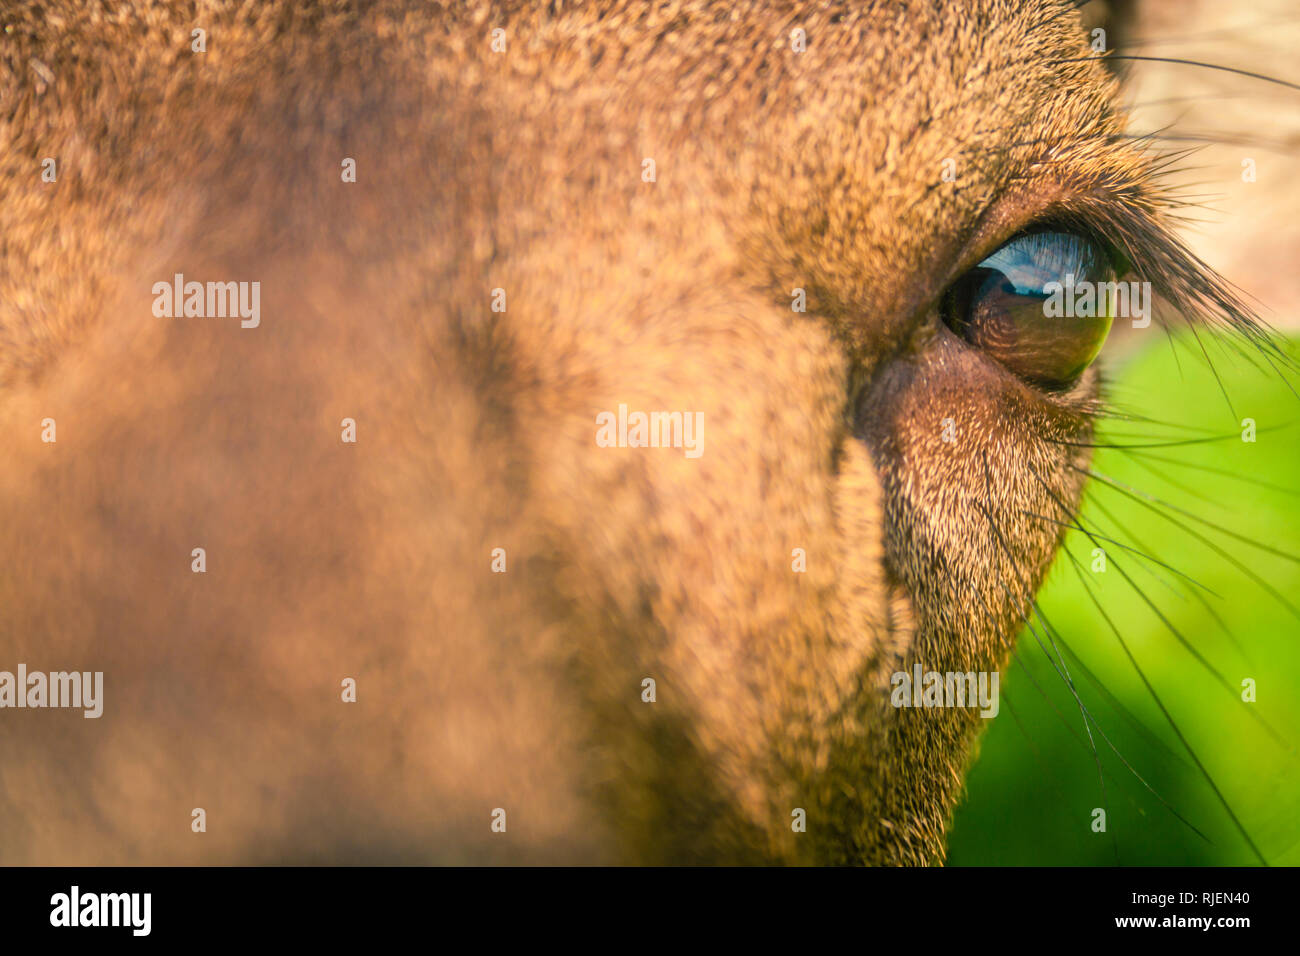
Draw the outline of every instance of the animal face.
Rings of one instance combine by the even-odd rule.
[[[7,862],[936,862],[981,720],[979,707],[899,704],[899,674],[997,675],[1078,503],[1103,390],[1093,359],[1112,323],[1150,323],[1148,289],[1192,321],[1232,326],[1267,347],[1235,295],[1172,237],[1150,155],[1124,136],[1115,80],[1068,3],[607,3],[405,10],[404,3],[217,5],[203,24],[169,8],[45,16],[21,5],[6,36],[0,323],[0,419],[13,456],[0,479],[0,650],[31,671],[103,673],[102,718],[44,708],[5,711],[0,751],[0,853]]]

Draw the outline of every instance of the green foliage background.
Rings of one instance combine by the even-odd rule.
[[[1107,395],[1121,410],[1153,421],[1106,421],[1097,440],[1136,445],[1226,436],[1223,440],[1126,451],[1099,449],[1093,469],[1165,502],[1155,511],[1093,480],[1082,510],[1084,527],[1145,552],[1204,586],[1200,593],[1226,627],[1188,592],[1198,589],[1176,573],[1107,542],[1107,572],[1091,572],[1093,541],[1072,530],[1065,544],[1082,565],[1082,575],[1229,807],[1270,865],[1300,865],[1300,613],[1300,570],[1300,564],[1200,523],[1197,517],[1277,551],[1300,556],[1300,400],[1266,362],[1246,359],[1202,335],[1222,389],[1193,338],[1178,338],[1175,348],[1162,336],[1114,371]],[[1104,792],[1078,703],[1050,661],[1058,655],[1035,620],[1045,648],[1026,630],[1017,644],[1017,659],[1002,674],[1002,709],[986,732],[950,833],[948,865],[1253,865],[1259,861],[1135,670],[1065,554],[1060,555],[1038,599],[1080,697],[1097,722],[1092,729],[1104,776]],[[1171,634],[1171,626],[1223,677],[1221,681]],[[1242,441],[1240,422],[1247,417],[1258,423],[1255,443]],[[1167,626],[1119,572],[1121,567],[1167,619]],[[1107,808],[1107,832],[1093,832],[1093,809]],[[1256,681],[1256,703],[1240,700],[1245,677]],[[1083,672],[1080,661],[1128,713],[1127,717]],[[1243,564],[1248,574],[1195,536],[1200,535]],[[1098,726],[1133,769],[1127,769],[1097,730]],[[1204,835],[1180,821],[1151,790]]]

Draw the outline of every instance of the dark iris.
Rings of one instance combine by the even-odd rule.
[[[1072,232],[1039,231],[1018,235],[967,273],[946,293],[941,307],[944,320],[953,331],[1025,380],[1047,388],[1065,388],[1074,382],[1095,358],[1106,339],[1113,317],[1113,299],[1108,293],[1115,280],[1115,269],[1106,253],[1094,241]]]

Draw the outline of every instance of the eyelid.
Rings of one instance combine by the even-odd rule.
[[[947,273],[936,278],[935,303],[952,284],[1015,237],[1037,224],[1065,219],[1064,211],[1075,197],[1065,186],[1053,180],[1022,184],[998,197],[983,213],[953,259]]]
[[[1110,256],[1118,278],[1135,272],[1157,285],[1157,275],[1143,275],[1138,263],[1158,263],[1173,257],[1187,260],[1188,266],[1195,259],[1170,237],[1165,236],[1147,208],[1152,198],[1111,194],[1095,187],[1082,190],[1050,175],[1040,178],[1023,180],[997,197],[982,214],[954,260],[950,272],[942,278],[941,289],[947,287],[1018,234],[1045,229],[1076,233],[1090,239]]]

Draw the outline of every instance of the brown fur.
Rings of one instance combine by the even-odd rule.
[[[73,0],[7,12],[0,111],[0,427],[9,455],[0,475],[0,668],[104,670],[105,716],[93,721],[67,711],[0,712],[0,860],[7,863],[764,861],[934,863],[980,722],[968,711],[891,709],[887,675],[920,660],[928,670],[996,670],[1053,553],[1057,531],[1023,516],[1074,501],[1088,434],[1097,375],[1060,395],[1034,390],[948,333],[935,314],[944,287],[1039,214],[1095,203],[1155,216],[1142,156],[1114,139],[1113,81],[1089,53],[1072,6],[1057,2],[449,4],[209,3],[189,17],[174,4],[126,4],[113,14]],[[262,325],[152,316],[150,286],[180,270],[189,278],[262,281]],[[618,407],[702,411],[705,454],[595,447],[595,415]],[[43,156],[59,159],[58,184],[39,182]],[[191,27],[208,30],[208,53],[189,52]],[[341,418],[357,419],[359,443],[339,442]],[[507,549],[509,572],[490,574],[491,548]],[[339,182],[342,157],[357,158],[358,183]],[[191,548],[207,548],[208,573],[190,572]],[[358,679],[358,703],[340,702],[340,680]],[[508,52],[490,52],[489,30],[506,28]],[[494,807],[508,810],[508,833],[489,832]],[[207,809],[208,832],[190,832],[191,808]],[[58,420],[57,444],[40,442],[42,418]],[[809,290],[807,315],[789,308],[795,286]],[[808,833],[791,833],[792,808],[807,809]],[[790,52],[793,27],[808,30],[808,52]],[[808,573],[791,572],[791,549],[806,549]],[[492,288],[507,290],[507,312],[489,311]],[[657,680],[658,702],[641,702],[642,678]],[[946,157],[958,160],[958,183],[939,180]],[[656,159],[657,183],[641,182],[642,158]],[[959,442],[939,439],[950,416]]]

